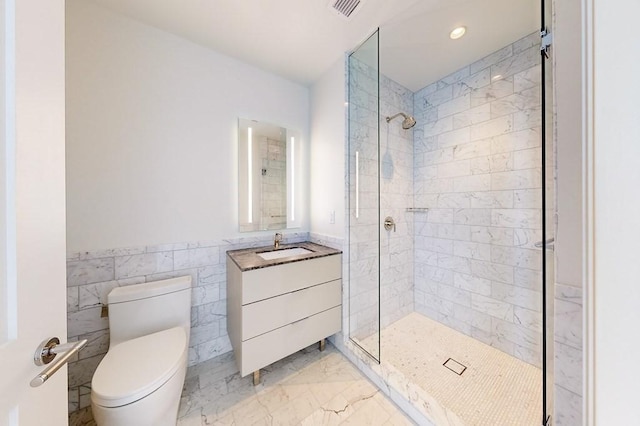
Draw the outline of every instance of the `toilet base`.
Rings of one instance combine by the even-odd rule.
[[[154,392],[141,399],[129,404],[118,407],[106,407],[96,404],[92,398],[91,405],[94,418],[98,426],[127,426],[131,425],[142,426],[176,426],[177,416],[187,368],[186,358],[181,366],[169,380]]]

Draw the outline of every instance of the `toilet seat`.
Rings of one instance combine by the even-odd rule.
[[[154,392],[169,380],[184,362],[187,356],[187,337],[182,326],[165,330],[126,341],[110,348],[106,355],[100,363],[92,379],[92,399],[94,403],[104,407],[119,407],[136,401]]]

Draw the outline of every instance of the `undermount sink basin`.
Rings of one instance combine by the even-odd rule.
[[[257,253],[262,259],[267,260],[272,260],[287,257],[305,254],[313,253],[313,251],[304,248],[298,247],[293,247],[295,248],[290,248]]]

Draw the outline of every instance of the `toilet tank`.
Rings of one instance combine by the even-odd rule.
[[[190,335],[191,315],[191,275],[175,278],[115,288],[108,294],[110,337],[110,346],[121,342],[178,326],[183,326],[188,340]]]

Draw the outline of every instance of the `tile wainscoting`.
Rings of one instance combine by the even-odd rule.
[[[186,275],[192,276],[191,335],[189,353],[189,366],[194,365],[232,350],[226,328],[226,250],[271,245],[274,237],[268,236],[244,237],[214,241],[168,244],[129,248],[110,249],[75,253],[67,255],[67,288],[68,342],[87,338],[88,344],[69,365],[68,375],[69,383],[69,413],[90,406],[90,387],[93,373],[109,348],[108,318],[101,316],[101,311],[107,300],[107,294],[115,287],[136,284]],[[308,241],[309,233],[284,233],[283,243]]]

